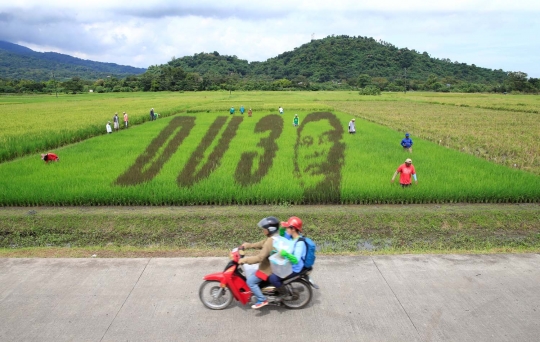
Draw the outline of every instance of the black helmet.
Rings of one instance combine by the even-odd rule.
[[[258,223],[258,227],[265,229],[267,229],[269,233],[269,235],[276,233],[279,229],[280,222],[278,218],[271,216],[264,218]]]

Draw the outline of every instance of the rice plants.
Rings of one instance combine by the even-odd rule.
[[[66,95],[57,98],[45,95],[35,96],[0,97],[0,104],[5,115],[1,117],[0,134],[0,162],[81,141],[88,138],[105,134],[105,124],[113,118],[115,112],[121,113],[125,111],[129,116],[129,123],[130,127],[149,120],[149,109],[154,106],[163,118],[167,116],[184,111],[191,106],[194,102],[198,105],[205,102],[204,98],[189,95],[183,96],[172,93],[151,94],[147,93],[137,93],[135,94],[92,94],[72,96]]]
[[[369,204],[442,203],[468,202],[475,203],[497,203],[538,202],[540,198],[540,177],[520,170],[509,168],[417,138],[413,154],[405,153],[399,145],[402,133],[358,118],[356,135],[344,134],[350,115],[339,112],[299,112],[300,128],[292,125],[292,114],[259,113],[258,117],[244,117],[212,112],[177,115],[127,129],[115,134],[104,135],[56,150],[62,161],[46,164],[35,155],[0,164],[0,206],[67,205],[195,205],[317,203]],[[407,157],[411,157],[418,174],[419,184],[406,189],[389,182],[393,172]]]
[[[419,138],[433,142],[441,146],[447,147],[507,166],[525,170],[540,175],[540,146],[537,141],[540,130],[540,121],[537,114],[475,108],[463,108],[445,105],[424,103],[412,101],[346,102],[330,102],[340,110],[376,123],[384,125],[403,133],[410,132],[414,138]]]

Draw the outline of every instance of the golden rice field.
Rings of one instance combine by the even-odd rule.
[[[423,92],[419,93],[408,93],[404,96],[400,93],[395,95],[400,98],[405,97],[412,101],[436,104],[450,105],[462,107],[470,107],[488,109],[533,113],[540,114],[540,96],[518,95],[484,94],[472,93],[474,94],[446,93],[432,93]]]

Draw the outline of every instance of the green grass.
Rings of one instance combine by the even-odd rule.
[[[221,159],[217,160],[214,151],[224,145],[220,140],[231,121],[231,116],[213,112],[184,115],[195,117],[195,125],[178,149],[163,165],[153,179],[136,185],[118,185],[116,180],[131,167],[151,143],[171,122],[172,117],[146,123],[118,133],[98,137],[56,150],[60,156],[61,162],[45,164],[36,155],[0,164],[0,206],[79,205],[199,205],[306,203],[378,204],[383,203],[497,203],[538,202],[540,198],[540,176],[505,167],[416,138],[413,155],[403,152],[399,146],[402,133],[362,120],[357,120],[357,135],[350,135],[345,132],[341,138],[344,148],[339,191],[333,195],[331,184],[325,176],[304,174],[297,177],[294,161],[298,158],[298,164],[305,165],[309,160],[307,155],[294,156],[298,129],[292,126],[292,113],[285,114],[282,132],[276,142],[276,153],[269,171],[259,181],[245,186],[241,185],[235,177],[243,153],[256,153],[252,163],[252,173],[257,170],[264,148],[258,145],[261,140],[269,137],[270,131],[255,132],[256,124],[265,116],[259,112],[252,118],[244,117]],[[216,136],[196,162],[194,173],[204,174],[189,186],[177,180],[185,176],[183,172],[212,123],[221,115],[227,121],[217,132]],[[418,173],[419,184],[408,189],[389,183],[394,171],[407,157],[411,157]],[[309,130],[316,137],[328,127],[320,122],[312,122]],[[346,127],[351,116],[335,112],[341,126]],[[298,111],[301,127],[309,112]],[[200,172],[207,162],[211,165],[210,172]],[[163,154],[163,147],[154,158],[159,161]]]
[[[115,250],[120,254],[124,253],[142,256],[150,254],[190,250],[198,254],[224,256],[228,250],[246,241],[257,241],[262,238],[261,230],[257,228],[255,223],[265,216],[274,215],[283,220],[295,214],[303,219],[305,233],[316,242],[320,253],[330,254],[355,253],[375,253],[390,254],[399,253],[528,252],[540,250],[540,206],[536,204],[506,205],[452,205],[338,206],[231,206],[209,207],[133,207],[111,208],[5,208],[0,211],[0,251],[1,256],[25,248],[46,248],[59,247],[67,249],[92,248],[104,255]]]

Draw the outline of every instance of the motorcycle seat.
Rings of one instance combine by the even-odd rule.
[[[293,277],[284,279],[283,281],[283,285],[289,284],[291,282],[295,280],[303,277],[310,274],[312,270],[312,268],[304,268],[300,273]]]

